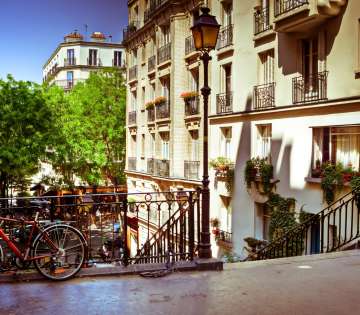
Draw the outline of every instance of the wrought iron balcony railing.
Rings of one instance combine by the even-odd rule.
[[[156,105],[156,119],[165,119],[170,117],[170,105],[168,101],[166,101],[162,103]]]
[[[137,78],[137,65],[134,66],[133,65],[130,69],[129,67],[129,81],[131,80],[135,80],[133,79]]]
[[[167,61],[171,59],[171,43],[168,43],[158,49],[157,54],[157,58],[158,64],[160,64]]]
[[[87,58],[87,65],[90,66],[101,67],[102,65],[102,60],[99,58]]]
[[[128,123],[129,125],[133,125],[136,124],[136,111],[132,111],[128,113]]]
[[[124,29],[123,30],[123,39],[124,41],[128,40],[130,36],[138,30],[140,25],[139,21],[131,21],[128,26]]]
[[[65,58],[64,61],[64,67],[72,66],[76,65],[76,58]]]
[[[254,13],[254,35],[257,35],[267,30],[271,29],[270,21],[269,16],[269,7],[267,6]]]
[[[216,237],[216,240],[231,244],[232,242],[232,233],[230,232],[225,231],[221,230],[220,229]]]
[[[200,113],[199,108],[200,99],[199,96],[194,96],[196,97],[192,97],[185,100],[185,116],[188,116],[197,115]]]
[[[295,9],[304,5],[309,4],[309,1],[307,0],[275,0],[275,8],[274,13],[275,17],[279,16],[280,15],[291,11]]]
[[[155,108],[153,107],[149,107],[151,108],[147,108],[147,119],[148,123],[150,122],[154,122],[155,120]]]
[[[200,161],[184,161],[184,178],[188,179],[192,179],[197,180],[200,178],[199,173]]]
[[[186,38],[185,39],[185,55],[187,55],[195,51],[196,51],[194,42],[193,37],[194,36],[190,36]]]
[[[293,103],[295,104],[309,102],[314,102],[327,99],[327,78],[328,72],[324,71],[307,77],[302,76],[293,78],[292,87],[292,91]]]
[[[155,159],[153,158],[148,158],[147,161],[147,173],[150,174],[154,174],[155,166]]]
[[[149,58],[148,59],[148,72],[150,72],[154,70],[156,65],[156,56],[154,55]]]
[[[170,163],[170,161],[166,159],[155,159],[155,175],[163,177],[169,177]]]
[[[219,32],[217,45],[217,49],[221,49],[231,45],[233,44],[233,26],[232,24],[225,27],[221,28]]]
[[[128,157],[128,170],[131,170],[136,171],[137,158],[135,157]]]
[[[85,82],[85,79],[75,79],[71,80],[56,80],[51,84],[55,84],[55,85],[60,87],[64,89],[65,91],[70,90],[78,83]]]
[[[217,104],[217,114],[231,113],[233,111],[232,106],[233,95],[232,92],[227,92],[229,93],[225,93],[217,94],[216,98]]]
[[[271,83],[269,84],[259,85],[254,87],[254,94],[253,98],[254,102],[254,106],[253,109],[255,110],[259,110],[274,107],[275,105],[275,83]]]

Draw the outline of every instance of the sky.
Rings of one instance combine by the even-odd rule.
[[[85,24],[88,24],[88,35],[95,31],[99,31],[107,35],[112,35],[114,42],[120,42],[122,38],[122,29],[127,25],[127,0],[0,0],[0,78],[5,79],[8,73],[13,75],[16,80],[27,80],[42,83],[42,67],[65,35],[77,29],[80,33],[85,34]]]

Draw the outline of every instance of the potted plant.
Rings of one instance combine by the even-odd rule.
[[[220,222],[218,218],[212,218],[210,221],[212,228],[212,232],[216,237],[219,234],[220,230],[219,231]]]
[[[346,182],[350,182],[355,173],[353,167],[351,163],[350,162],[346,168],[344,168],[343,173],[343,181]]]
[[[231,160],[225,157],[218,157],[215,159],[210,160],[210,166],[216,170],[218,174],[219,173],[226,172],[231,166],[232,165]]]
[[[180,97],[184,99],[185,101],[191,98],[199,96],[199,93],[196,91],[189,91],[185,92],[182,92],[180,95]]]
[[[155,98],[154,103],[155,105],[159,105],[165,102],[166,102],[166,97],[164,96],[159,96]]]
[[[155,101],[149,101],[145,103],[145,108],[148,109],[153,108],[155,103],[153,102]]]
[[[337,189],[342,188],[343,184],[343,168],[341,163],[334,165],[329,162],[328,162],[324,164],[323,165],[323,174],[321,182],[321,187],[323,191],[323,197],[325,201],[329,204],[333,202],[335,198],[335,194]]]
[[[319,159],[317,159],[315,163],[315,167],[313,170],[312,168],[311,177],[316,178],[320,178],[322,174],[322,172],[321,163]]]

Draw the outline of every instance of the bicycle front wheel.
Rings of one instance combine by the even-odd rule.
[[[47,228],[40,234],[36,238],[33,245],[33,257],[41,257],[34,262],[34,263],[37,270],[44,276],[52,280],[66,280],[76,275],[84,262],[86,250],[86,242],[80,231],[70,225],[59,224]]]

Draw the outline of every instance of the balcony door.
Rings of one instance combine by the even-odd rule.
[[[90,49],[89,52],[88,64],[92,66],[96,66],[97,64],[97,50],[95,49]]]
[[[232,25],[233,15],[232,1],[227,2],[229,3],[223,3],[223,11],[222,22],[222,26],[225,27]]]
[[[274,50],[269,50],[259,54],[260,67],[259,78],[258,76],[258,81],[260,85],[264,85],[269,84],[274,82]]]
[[[75,64],[75,60],[74,49],[68,49],[67,52],[67,64],[69,65],[73,65]]]
[[[67,86],[68,88],[72,88],[74,83],[74,72],[72,71],[67,71]]]
[[[302,59],[303,68],[304,90],[305,94],[309,94],[313,95],[318,93],[319,86],[318,81],[318,38],[304,39],[302,42]]]

